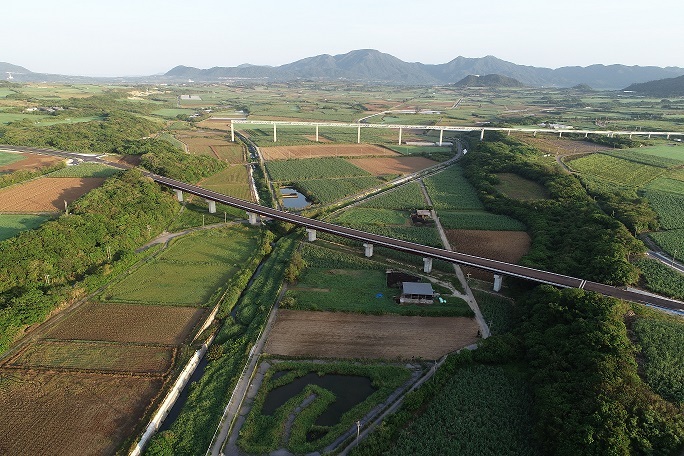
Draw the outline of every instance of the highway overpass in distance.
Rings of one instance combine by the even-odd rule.
[[[680,312],[684,311],[684,302],[652,294],[648,294],[631,289],[617,287],[542,270],[428,246],[362,231],[275,209],[208,190],[198,186],[148,172],[143,172],[147,177],[176,191],[180,200],[183,196],[177,192],[185,192],[206,199],[212,207],[211,201],[220,203],[243,210],[247,213],[251,223],[255,223],[257,215],[302,226],[314,234],[310,239],[315,239],[315,232],[319,231],[362,242],[367,245],[384,247],[420,256],[426,259],[436,259],[486,270],[498,275],[510,276],[565,288],[580,288],[624,300],[650,305]],[[8,150],[20,152],[36,153],[105,164],[127,170],[130,166],[109,162],[93,155],[72,153],[48,149],[11,146],[0,146],[0,150]]]

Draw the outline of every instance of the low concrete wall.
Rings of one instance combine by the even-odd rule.
[[[145,431],[137,444],[129,454],[132,456],[138,456],[142,454],[144,448],[152,437],[157,431],[176,401],[181,392],[184,388],[213,340],[214,336],[212,335],[193,356],[189,361],[177,379],[172,388],[167,394],[164,400],[148,425]]]

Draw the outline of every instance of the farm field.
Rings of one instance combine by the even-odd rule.
[[[0,444],[3,454],[22,456],[27,454],[86,455],[114,454],[123,441],[132,435],[148,405],[158,394],[162,386],[162,380],[157,378],[60,372],[41,372],[34,370],[0,369],[0,406],[4,412],[0,416]]]
[[[635,262],[643,274],[643,278],[647,289],[653,292],[663,294],[674,297],[676,299],[684,300],[684,274],[669,267],[656,260],[650,259],[640,259]]]
[[[444,229],[481,230],[508,231],[524,231],[526,226],[517,220],[507,216],[483,211],[439,211],[438,217]]]
[[[524,178],[512,173],[501,173],[496,175],[500,181],[496,186],[497,190],[509,198],[525,201],[545,199],[548,199],[548,194],[545,188],[537,183]]]
[[[423,179],[429,195],[432,200],[434,208],[438,211],[438,216],[440,210],[478,210],[480,211],[484,209],[479,199],[475,190],[463,175],[462,168],[458,165],[454,165],[441,172],[433,176]]]
[[[7,157],[0,163],[0,174],[9,173],[21,170],[34,170],[53,165],[63,160],[56,157],[45,156],[32,154],[0,152],[3,156]],[[22,157],[22,158],[15,160],[16,157]],[[7,158],[10,154],[12,158]]]
[[[602,151],[612,149],[609,147],[587,141],[567,139],[549,135],[539,135],[535,137],[528,135],[516,134],[516,138],[535,147],[544,153],[555,155],[578,154],[584,154]]]
[[[238,225],[224,229],[200,231],[177,239],[163,252],[152,260],[146,263],[126,278],[107,289],[103,294],[106,301],[174,305],[209,306],[213,304],[211,298],[227,279],[240,269],[243,263],[256,247],[257,231]]]
[[[119,344],[108,342],[76,341],[42,340],[28,346],[4,366],[31,368],[66,369],[93,371],[116,371],[137,373],[164,374],[168,372],[171,367],[176,351],[167,347],[155,345]]]
[[[238,164],[246,162],[241,144],[231,142],[225,134],[215,132],[200,130],[193,130],[191,131],[184,131],[181,133],[176,133],[175,138],[186,146],[188,152],[192,154],[211,156],[232,164]]]
[[[297,285],[290,286],[286,295],[294,300],[293,308],[299,310],[318,310],[375,314],[422,315],[439,316],[472,316],[472,312],[463,299],[446,295],[442,296],[447,302],[443,304],[436,302],[431,305],[398,305],[393,298],[401,294],[401,289],[388,287],[386,283],[386,272],[381,270],[345,269],[309,267],[305,270]]]
[[[386,453],[398,456],[423,456],[439,454],[480,455],[494,455],[503,454],[532,456],[539,454],[533,442],[533,422],[532,397],[526,386],[524,376],[516,371],[498,366],[475,365],[458,369],[452,378],[429,404],[421,415],[410,424]]]
[[[398,154],[387,148],[374,145],[364,144],[318,144],[314,145],[286,146],[276,146],[262,147],[260,150],[265,160],[277,160],[300,159],[330,157],[355,157],[370,156],[374,157],[383,156],[395,156]]]
[[[99,186],[104,182],[104,178],[56,178],[44,177],[0,190],[0,211],[5,212],[55,212],[64,210],[64,201],[70,204],[89,191]]]
[[[129,304],[89,302],[69,315],[45,334],[48,339],[107,341],[126,343],[176,345],[183,343],[195,328],[206,313],[205,309],[191,307],[140,305]]]
[[[211,176],[200,181],[198,185],[213,191],[245,200],[253,201],[252,192],[249,183],[249,174],[247,168],[243,165],[233,165]]]
[[[639,153],[678,161],[684,164],[684,147],[680,144],[669,143],[652,146],[642,147],[638,149]]]
[[[646,189],[644,192],[646,198],[651,206],[657,213],[661,226],[667,230],[684,228],[684,194],[678,194],[669,192],[665,192]]]
[[[266,163],[266,167],[272,179],[279,182],[289,182],[314,179],[346,177],[355,177],[368,176],[371,174],[355,166],[341,158],[317,158],[319,159],[274,161]]]
[[[336,312],[319,312],[311,311],[279,310],[277,319],[265,346],[265,353],[287,356],[342,358],[391,359],[410,359],[414,357],[432,360],[476,342],[478,327],[474,319],[462,317],[412,317],[389,315],[364,315]]]
[[[23,160],[26,158],[23,154],[11,152],[6,152],[0,151],[0,170],[7,166],[18,161]]]
[[[38,227],[51,218],[43,215],[17,214],[0,214],[0,241],[14,236],[23,231],[34,229]]]
[[[419,183],[415,182],[411,182],[376,196],[361,203],[358,207],[384,209],[389,209],[409,211],[413,209],[426,208],[427,204],[424,196],[421,190]]]
[[[345,197],[359,193],[367,189],[381,186],[382,182],[373,176],[363,176],[361,177],[318,179],[303,180],[295,182],[295,187],[302,193],[315,203],[325,204],[329,204]]]
[[[672,255],[677,254],[677,259],[680,260],[684,259],[684,229],[677,229],[666,231],[649,233],[649,236],[665,251]]]
[[[619,184],[636,187],[641,187],[666,173],[666,169],[658,167],[650,166],[602,154],[594,154],[566,162],[570,168],[578,172],[583,173],[604,179]]]
[[[657,178],[644,188],[645,190],[675,193],[680,195],[684,195],[684,183],[680,180],[673,179],[669,178]]]
[[[373,158],[349,159],[350,162],[356,166],[367,171],[375,176],[390,175],[402,175],[414,173],[423,169],[428,168],[438,163],[423,157],[392,157],[390,158]]]
[[[666,315],[642,308],[635,308],[636,316],[631,326],[638,342],[642,349],[643,356],[640,360],[641,366],[645,373],[646,380],[653,390],[671,402],[682,404],[684,400],[684,352],[680,349],[684,343],[684,318]]]
[[[96,163],[83,163],[73,166],[68,166],[51,173],[47,177],[54,178],[58,177],[63,178],[107,178],[118,174],[122,172],[120,169]]]
[[[522,231],[492,231],[470,230],[446,230],[446,235],[453,250],[459,252],[498,260],[512,263],[516,263],[526,254],[530,247],[531,240],[528,234]],[[474,277],[491,280],[493,274],[473,268],[466,268]]]
[[[334,218],[334,222],[346,225],[376,225],[380,226],[393,225],[399,225],[403,226],[409,224],[409,212],[388,209],[359,207],[354,207],[344,211]]]

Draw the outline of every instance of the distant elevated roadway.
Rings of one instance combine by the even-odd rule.
[[[313,241],[317,231],[331,234],[362,242],[366,248],[366,255],[375,245],[420,256],[429,261],[431,270],[432,258],[478,268],[488,271],[500,276],[510,276],[564,288],[578,288],[625,300],[651,305],[680,312],[684,310],[684,302],[652,294],[645,294],[636,290],[617,287],[542,270],[423,245],[346,227],[271,208],[229,196],[146,171],[146,176],[158,183],[167,186],[176,191],[178,197],[182,200],[182,191],[206,199],[209,203],[209,211],[217,202],[246,211],[251,224],[256,222],[257,215],[298,225],[307,228],[309,240]],[[106,164],[124,169],[130,166],[105,161],[97,156],[59,151],[49,149],[8,146],[0,146],[0,150],[8,150],[42,154]]]

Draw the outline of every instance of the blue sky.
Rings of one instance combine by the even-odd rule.
[[[355,49],[370,48],[391,54],[403,60],[427,63],[444,63],[458,56],[475,57],[491,55],[519,64],[556,68],[560,66],[620,63],[630,65],[684,66],[684,27],[677,23],[684,18],[684,3],[680,0],[623,1],[615,0],[516,0],[463,1],[459,0],[344,0],[221,0],[36,0],[24,1],[12,0],[1,7],[0,60],[23,66],[35,72],[102,76],[145,75],[165,72],[179,64],[198,67],[235,66],[243,63],[279,65],[317,54],[341,54]]]

